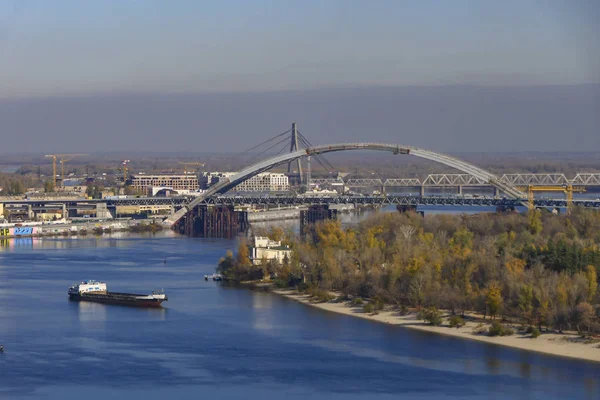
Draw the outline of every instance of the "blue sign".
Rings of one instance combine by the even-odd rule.
[[[33,233],[33,228],[31,227],[17,227],[15,228],[14,229],[14,235],[32,235]]]

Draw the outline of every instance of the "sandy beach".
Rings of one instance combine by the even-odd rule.
[[[294,290],[273,290],[273,292],[304,304],[324,310],[383,323],[403,326],[407,328],[430,332],[505,346],[523,350],[532,351],[558,356],[566,357],[596,362],[600,362],[600,343],[589,344],[578,341],[578,335],[571,333],[560,334],[556,333],[543,333],[540,337],[533,339],[527,334],[521,334],[517,332],[512,336],[492,337],[482,334],[474,334],[473,330],[481,322],[468,321],[462,328],[450,328],[444,319],[444,326],[431,326],[417,319],[415,314],[399,315],[398,311],[384,309],[375,315],[362,312],[361,306],[353,306],[347,302],[336,303],[332,302],[319,303],[313,302],[308,295],[301,294]]]

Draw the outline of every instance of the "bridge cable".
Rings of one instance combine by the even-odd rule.
[[[234,155],[233,157],[238,157],[249,152],[278,138],[291,132],[291,128],[286,131],[273,137],[254,146],[241,152]]]
[[[327,164],[329,168],[333,171],[337,170],[336,169],[325,157],[319,154],[316,154],[317,158],[318,161],[319,157],[323,162]],[[303,135],[299,132],[298,132],[301,139],[304,145],[307,145],[307,147],[314,147],[310,141]],[[327,169],[327,166],[323,168]]]
[[[275,147],[285,142],[288,142],[289,144],[289,139],[288,137],[284,137],[284,138],[280,140],[266,149],[259,153],[254,156],[247,161],[250,164],[259,157]]]
[[[317,161],[325,170],[330,170],[328,171],[332,172],[336,171],[336,168],[323,156],[319,154],[316,153],[313,155]],[[304,146],[308,147],[314,147],[307,138],[298,131],[298,134],[301,141]],[[323,165],[326,164],[328,165]]]

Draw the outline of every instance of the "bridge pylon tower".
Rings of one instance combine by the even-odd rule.
[[[294,121],[292,124],[291,136],[290,153],[293,153],[300,150],[298,143],[298,134],[297,125]],[[296,163],[297,165],[297,174],[299,181],[296,183],[301,184],[303,183],[303,175],[301,161],[299,157],[297,160],[288,162],[288,168],[287,172],[290,177],[293,173],[293,164]]]

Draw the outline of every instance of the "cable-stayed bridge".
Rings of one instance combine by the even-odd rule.
[[[559,208],[577,204],[588,207],[596,207],[599,202],[589,201],[575,201],[570,197],[565,200],[539,201],[534,203],[531,187],[535,185],[550,187],[569,185],[569,195],[572,196],[572,185],[589,186],[600,185],[600,173],[581,173],[570,179],[563,174],[507,174],[498,176],[469,162],[444,154],[429,150],[406,145],[381,143],[341,143],[314,146],[299,133],[294,123],[292,129],[260,144],[270,144],[271,139],[277,141],[267,149],[283,144],[285,146],[274,156],[253,163],[235,174],[220,181],[170,215],[163,221],[166,226],[186,226],[180,231],[191,232],[199,218],[206,222],[207,212],[198,208],[213,205],[230,206],[244,202],[252,204],[316,204],[323,205],[347,202],[358,204],[394,204],[402,206],[429,205],[485,205],[509,208],[513,208],[519,205],[529,207],[538,206]],[[390,152],[395,155],[409,155],[432,161],[461,172],[457,174],[431,174],[423,178],[351,178],[344,180],[340,178],[312,179],[310,173],[310,159],[314,158],[327,169],[333,167],[322,155],[327,153],[356,150]],[[287,164],[289,173],[296,172],[299,176],[297,182],[304,185],[300,160],[307,159],[307,169],[306,186],[317,185],[342,185],[348,187],[380,187],[384,193],[389,187],[421,187],[420,196],[339,196],[310,198],[305,196],[274,197],[270,196],[265,197],[223,196],[231,189],[256,175],[275,167]],[[424,189],[428,187],[453,187],[458,187],[460,193],[463,187],[493,187],[494,197],[438,196],[425,196]],[[230,221],[232,217],[225,212],[222,217],[211,217],[214,223],[223,224],[224,220]],[[292,135],[288,153],[283,153],[288,143],[285,137],[291,130]],[[529,195],[523,191],[524,185],[529,187]],[[294,172],[292,166],[296,162],[297,168]],[[300,149],[300,143],[306,147]]]

